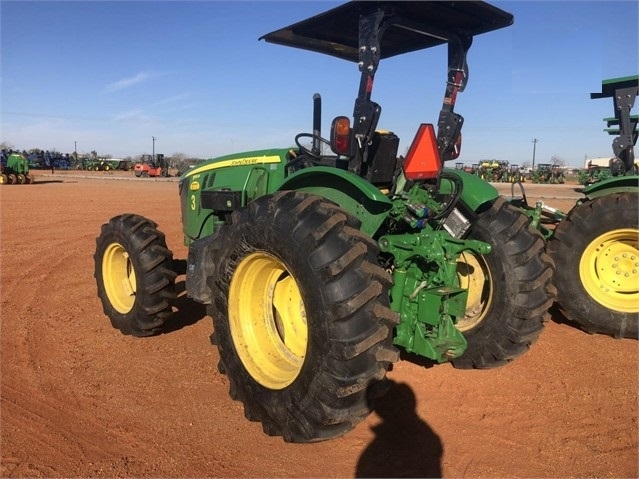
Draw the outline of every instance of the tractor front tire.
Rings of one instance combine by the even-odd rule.
[[[581,326],[586,332],[607,334],[619,338],[638,338],[639,298],[639,195],[635,193],[617,193],[596,198],[576,206],[557,227],[547,249],[557,266],[554,280],[558,293],[559,308],[566,317]]]
[[[97,290],[103,306],[104,313],[110,318],[112,326],[120,330],[122,334],[140,337],[153,335],[159,333],[167,320],[172,314],[172,301],[176,298],[175,279],[177,275],[173,269],[172,253],[167,247],[164,234],[157,229],[157,224],[139,215],[127,214],[113,217],[108,223],[103,225],[100,236],[96,239],[96,250],[94,255]]]
[[[543,328],[543,324],[556,293],[552,285],[553,261],[544,251],[544,240],[536,231],[529,228],[527,219],[521,211],[509,204],[502,198],[498,198],[490,209],[480,214],[477,220],[471,225],[469,237],[489,243],[493,249],[486,255],[478,255],[468,252],[463,253],[458,261],[458,275],[461,286],[467,288],[469,293],[466,316],[458,321],[457,326],[463,333],[468,343],[467,349],[462,356],[451,361],[454,367],[462,369],[481,368],[490,368],[506,364],[526,352],[537,339]]]
[[[219,347],[219,370],[228,376],[231,397],[242,402],[247,419],[261,422],[266,434],[283,437],[286,442],[315,442],[342,436],[372,412],[374,398],[384,392],[387,385],[386,372],[400,356],[392,344],[392,332],[399,316],[389,308],[390,275],[377,264],[378,249],[375,242],[359,231],[360,222],[340,207],[317,196],[288,191],[258,198],[247,207],[232,214],[232,223],[220,229],[216,277],[209,279],[214,299],[209,311],[214,320],[214,332],[210,340]]]

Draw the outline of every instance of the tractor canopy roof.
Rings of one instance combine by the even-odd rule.
[[[617,89],[622,89],[635,87],[639,86],[639,75],[634,75],[636,76],[632,76],[602,80],[602,92],[591,93],[591,99],[605,98],[614,96]]]
[[[356,1],[350,2],[310,18],[262,36],[265,41],[323,53],[354,62],[359,61],[360,17],[378,11],[384,11],[384,21],[389,24],[380,40],[380,58],[386,58],[447,43],[451,36],[471,37],[508,26],[513,23],[513,15],[484,2],[476,1]]]

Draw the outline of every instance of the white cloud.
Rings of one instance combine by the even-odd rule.
[[[109,84],[103,89],[104,93],[109,93],[125,89],[143,82],[155,76],[149,72],[141,72],[131,77],[121,79],[115,82]]]
[[[154,106],[160,106],[174,103],[181,102],[186,99],[190,97],[192,95],[189,93],[181,93],[163,99],[156,102]]]

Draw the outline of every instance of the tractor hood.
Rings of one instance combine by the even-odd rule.
[[[387,24],[387,29],[381,39],[380,50],[380,59],[445,44],[451,36],[470,37],[509,26],[513,23],[513,15],[484,2],[476,1],[357,1],[345,4],[318,15],[259,37],[268,42],[319,52],[354,62],[359,62],[359,23],[360,15],[366,15],[376,11],[384,11]]]

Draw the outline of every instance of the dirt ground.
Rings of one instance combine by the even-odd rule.
[[[110,326],[97,297],[92,256],[101,225],[114,215],[133,211],[157,221],[177,259],[187,257],[182,241],[177,182],[99,174],[89,177],[35,172],[37,182],[32,185],[4,185],[0,188],[1,298],[1,477],[469,477],[598,477],[636,478],[638,474],[638,342],[585,334],[554,311],[539,340],[528,353],[506,367],[484,371],[459,371],[446,364],[428,368],[409,360],[400,361],[388,376],[396,383],[367,420],[341,439],[309,445],[290,444],[264,434],[259,424],[245,420],[241,404],[229,398],[227,378],[216,371],[218,352],[208,341],[213,327],[203,307],[179,297],[174,330],[161,336],[139,339],[124,336]],[[576,185],[529,185],[529,201],[543,197],[548,204],[567,210],[574,202]]]

